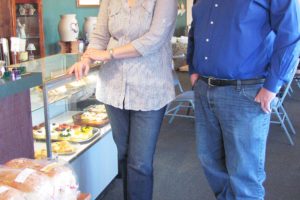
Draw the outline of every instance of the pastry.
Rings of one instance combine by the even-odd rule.
[[[92,106],[87,110],[90,112],[102,113],[106,113],[106,111],[105,106],[101,104],[102,105],[96,105]]]
[[[38,160],[45,159],[47,158],[47,150],[45,149],[41,149],[39,150],[35,150],[34,154],[34,158]]]
[[[52,150],[54,153],[61,154],[61,155],[64,154],[70,154],[75,152],[76,151],[75,147],[71,145],[68,141],[62,141],[58,142],[52,143]]]
[[[74,130],[70,128],[69,128],[62,130],[59,134],[59,139],[62,139],[63,140],[71,138],[71,136],[75,135],[74,134]]]

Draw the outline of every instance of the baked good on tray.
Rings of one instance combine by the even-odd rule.
[[[91,112],[100,113],[106,113],[106,111],[105,106],[101,104],[102,105],[94,105],[87,108],[87,111]]]
[[[76,141],[78,142],[85,141],[93,137],[94,133],[94,128],[89,126],[83,126],[70,124],[62,123],[64,124],[53,123],[51,125],[50,132],[52,141],[53,140],[59,140]],[[45,139],[46,137],[46,133],[43,123],[42,125],[34,126],[33,129],[33,135],[35,139]]]
[[[52,147],[52,151],[54,154],[61,155],[70,155],[76,153],[76,146],[67,141],[59,141],[57,142],[52,142],[51,147]],[[34,156],[36,160],[46,159],[47,157],[47,150],[44,148],[40,149],[36,149],[35,152]]]
[[[87,111],[85,111],[85,112],[74,115],[73,118],[75,124],[82,125],[98,127],[105,125],[109,122],[108,115],[105,113],[99,113]]]
[[[69,143],[71,142],[65,141],[58,141],[60,142],[56,142],[52,143],[52,150],[53,152],[58,154],[61,155],[65,155],[72,154],[76,152],[76,148],[71,144]]]

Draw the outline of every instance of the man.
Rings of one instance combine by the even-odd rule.
[[[284,82],[288,81],[291,77],[293,68],[299,55],[300,25],[300,10],[298,0],[198,0],[192,8],[193,18],[192,26],[189,33],[189,37],[187,61],[189,65],[190,79],[195,91],[195,104],[197,151],[208,181],[217,199],[235,200],[264,199],[265,191],[263,185],[265,178],[265,173],[264,169],[266,144],[270,121],[271,103]]]

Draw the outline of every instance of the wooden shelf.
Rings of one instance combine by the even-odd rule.
[[[12,36],[18,36],[18,23],[22,25],[25,24],[25,34],[28,35],[39,35],[31,37],[31,36],[24,38],[30,40],[32,39],[34,41],[29,41],[30,43],[33,42],[36,47],[36,51],[34,53],[36,58],[37,57],[44,57],[45,55],[44,40],[43,19],[42,4],[43,0],[12,0],[11,3],[11,10],[12,32]],[[28,7],[27,6],[25,15],[21,15],[19,11],[20,6],[22,6],[22,4],[31,4],[34,9],[35,9],[35,13],[31,16],[28,11]]]

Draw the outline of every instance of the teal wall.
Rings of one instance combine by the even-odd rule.
[[[185,12],[184,12],[180,14],[179,13],[181,12],[178,13],[176,23],[176,27],[174,35],[178,37],[183,36],[181,35],[185,35],[185,32],[187,24],[187,13],[186,8],[187,10],[187,5],[186,0],[178,0],[178,9],[185,7],[183,8],[185,8]],[[182,4],[184,5],[181,5]]]
[[[67,14],[76,14],[79,24],[80,32],[82,32],[83,26],[84,18],[88,16],[97,16],[99,8],[98,7],[88,8],[81,8],[83,7],[78,8],[76,4],[76,0],[43,0],[43,11],[44,25],[45,47],[46,55],[56,54],[60,51],[58,43],[59,39],[60,40],[58,32],[58,24],[60,19],[60,15]],[[183,35],[186,25],[186,14],[177,17],[177,27],[175,33],[176,37],[177,36]],[[186,0],[178,0],[178,3],[184,3],[186,8]]]
[[[58,41],[60,40],[58,32],[58,24],[60,19],[60,15],[67,14],[76,14],[76,17],[79,23],[79,28],[82,33],[84,18],[88,16],[97,16],[99,8],[98,7],[88,8],[78,8],[76,4],[76,0],[43,0],[43,11],[44,25],[45,47],[46,55],[57,54],[60,50],[58,45]]]

